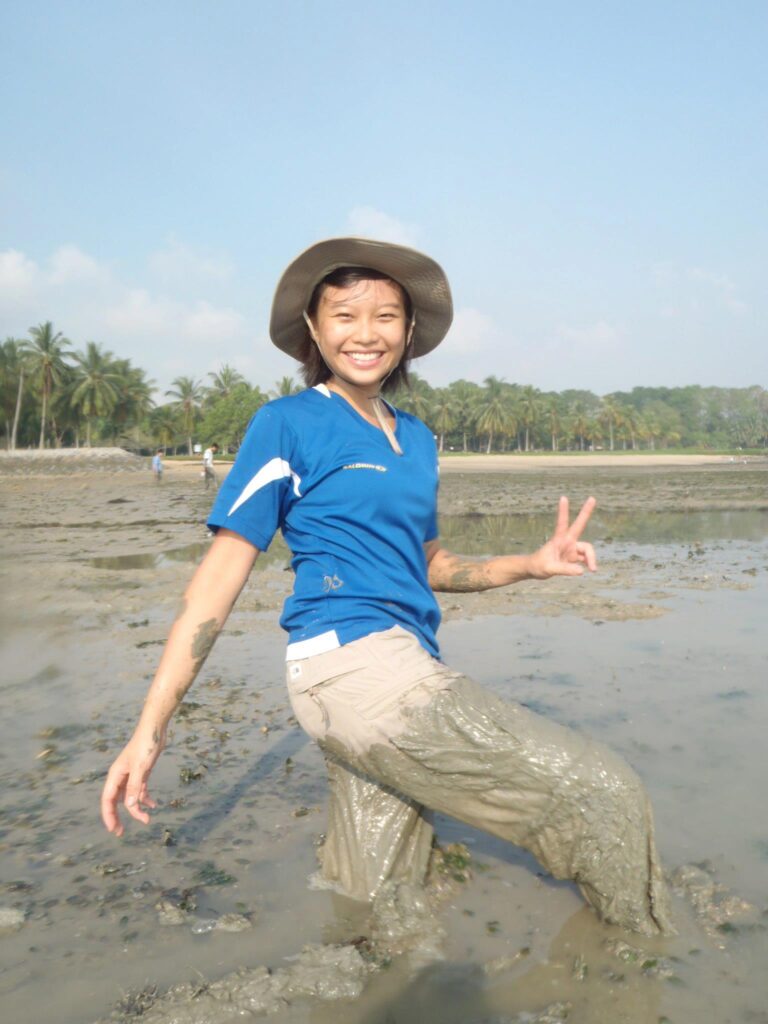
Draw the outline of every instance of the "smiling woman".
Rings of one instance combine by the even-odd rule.
[[[528,849],[554,877],[573,879],[602,919],[648,934],[671,930],[664,882],[655,846],[651,810],[641,782],[627,764],[606,748],[512,703],[499,701],[441,663],[437,636],[440,614],[434,591],[478,591],[532,579],[579,575],[597,569],[593,547],[580,539],[596,503],[591,497],[571,523],[567,497],[560,500],[553,537],[531,555],[506,555],[474,561],[444,550],[437,529],[437,455],[433,435],[419,419],[385,404],[379,394],[404,378],[408,357],[430,352],[446,335],[453,314],[450,290],[442,268],[427,256],[401,246],[347,237],[319,243],[297,257],[283,274],[274,297],[270,330],[275,345],[302,361],[307,390],[270,402],[254,418],[208,520],[216,538],[188,588],[134,735],[109,772],[102,799],[103,822],[118,835],[124,831],[116,810],[120,800],[135,819],[148,822],[148,776],[164,745],[169,720],[211,649],[256,559],[280,528],[291,551],[296,583],[279,620],[288,634],[287,685],[297,720],[326,753],[331,791],[328,834],[321,856],[325,880],[356,899],[371,899],[389,882],[421,883],[426,877],[432,842],[431,810],[437,809]]]
[[[347,335],[348,344],[346,350],[351,354],[355,340],[359,340],[358,361],[373,360],[375,342],[392,338],[399,351],[394,366],[383,379],[379,390],[390,393],[407,382],[407,363],[410,355],[405,351],[414,327],[412,302],[401,286],[380,272],[364,268],[344,267],[334,271],[315,287],[306,310],[307,333],[300,355],[305,383],[310,387],[326,382],[341,366],[331,366],[327,360],[334,353],[334,342]],[[367,342],[360,335],[360,318],[365,315],[373,316],[372,323],[363,326],[369,337]],[[382,329],[382,337],[378,338],[377,327]],[[346,333],[340,329],[346,325]]]

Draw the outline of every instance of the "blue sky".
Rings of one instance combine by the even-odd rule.
[[[543,389],[588,388],[599,394],[640,385],[768,385],[768,201],[768,2],[645,2],[390,2],[191,0],[101,3],[4,0],[0,25],[0,338],[24,336],[30,325],[49,319],[79,348],[92,339],[145,369],[162,390],[179,374],[203,378],[227,361],[264,388],[296,366],[267,340],[271,292],[286,262],[318,238],[350,233],[390,239],[421,247],[442,263],[451,279],[457,315],[448,340],[415,368],[436,386],[461,377],[481,381],[490,374]]]

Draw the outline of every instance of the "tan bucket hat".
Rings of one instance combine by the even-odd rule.
[[[331,272],[342,267],[361,267],[374,269],[390,277],[404,288],[411,299],[415,316],[415,327],[413,337],[413,356],[422,356],[436,347],[445,337],[453,318],[452,298],[447,278],[439,264],[424,254],[410,248],[391,243],[352,237],[323,240],[315,244],[300,254],[285,270],[277,286],[273,301],[270,322],[270,336],[276,346],[297,359],[307,331],[303,315],[318,283]]]

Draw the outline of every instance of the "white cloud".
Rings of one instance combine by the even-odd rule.
[[[120,301],[104,310],[104,323],[112,331],[129,337],[139,335],[161,341],[183,340],[213,344],[242,337],[245,331],[245,318],[235,310],[216,307],[205,301],[199,301],[191,305],[163,297],[154,298],[147,289],[133,289],[126,292]]]
[[[417,226],[400,221],[386,213],[370,206],[360,206],[352,209],[348,216],[347,229],[352,235],[414,247],[418,247],[418,240],[421,232]]]
[[[40,273],[37,264],[18,250],[8,249],[0,253],[0,298],[11,303],[16,304],[34,292]]]
[[[658,264],[652,268],[652,275],[665,292],[660,309],[662,315],[669,318],[685,317],[691,314],[710,316],[715,312],[725,310],[734,316],[742,316],[750,307],[740,296],[738,286],[728,275],[702,267],[682,267],[670,262]]]
[[[151,273],[162,285],[175,287],[182,285],[212,283],[219,284],[230,279],[233,273],[233,267],[230,261],[224,257],[217,257],[198,251],[172,237],[165,246],[149,255],[148,264]]]
[[[586,354],[593,356],[614,355],[622,346],[624,338],[624,332],[619,328],[604,321],[599,321],[593,324],[577,326],[565,324],[560,324],[556,330],[557,339],[571,346],[575,346]]]
[[[131,282],[75,245],[61,245],[40,265],[16,248],[0,252],[0,336],[24,337],[31,323],[49,320],[80,348],[86,340],[94,340],[141,367],[163,383],[179,373],[196,375],[209,360],[232,361],[252,348],[246,316],[231,303],[215,302],[204,284],[192,280],[193,259],[187,259],[189,250],[179,244],[172,250],[165,264],[160,259],[155,268],[172,268],[174,251],[179,257],[174,267],[189,269],[184,282],[172,286],[170,270],[164,287],[151,270],[145,270],[143,281]],[[214,283],[225,274],[225,263],[217,265],[204,261],[198,269]]]
[[[109,270],[75,245],[64,245],[55,250],[49,261],[49,270],[45,276],[47,281],[53,285],[98,284],[102,285],[108,283],[110,278]]]
[[[736,284],[726,275],[710,271],[703,268],[694,267],[688,269],[688,276],[690,280],[705,285],[711,293],[719,297],[721,303],[733,314],[740,315],[747,311],[749,306],[738,297]]]
[[[492,317],[476,309],[469,307],[465,307],[456,311],[451,328],[443,344],[445,350],[459,354],[476,352],[490,348],[498,338],[498,330]]]

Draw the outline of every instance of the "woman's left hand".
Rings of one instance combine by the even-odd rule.
[[[551,538],[539,549],[530,556],[530,575],[537,579],[546,579],[556,575],[573,576],[582,575],[585,567],[593,573],[598,568],[593,546],[589,543],[579,540],[596,505],[595,497],[589,497],[572,523],[569,525],[569,499],[564,496],[559,499],[558,513],[555,530]]]

